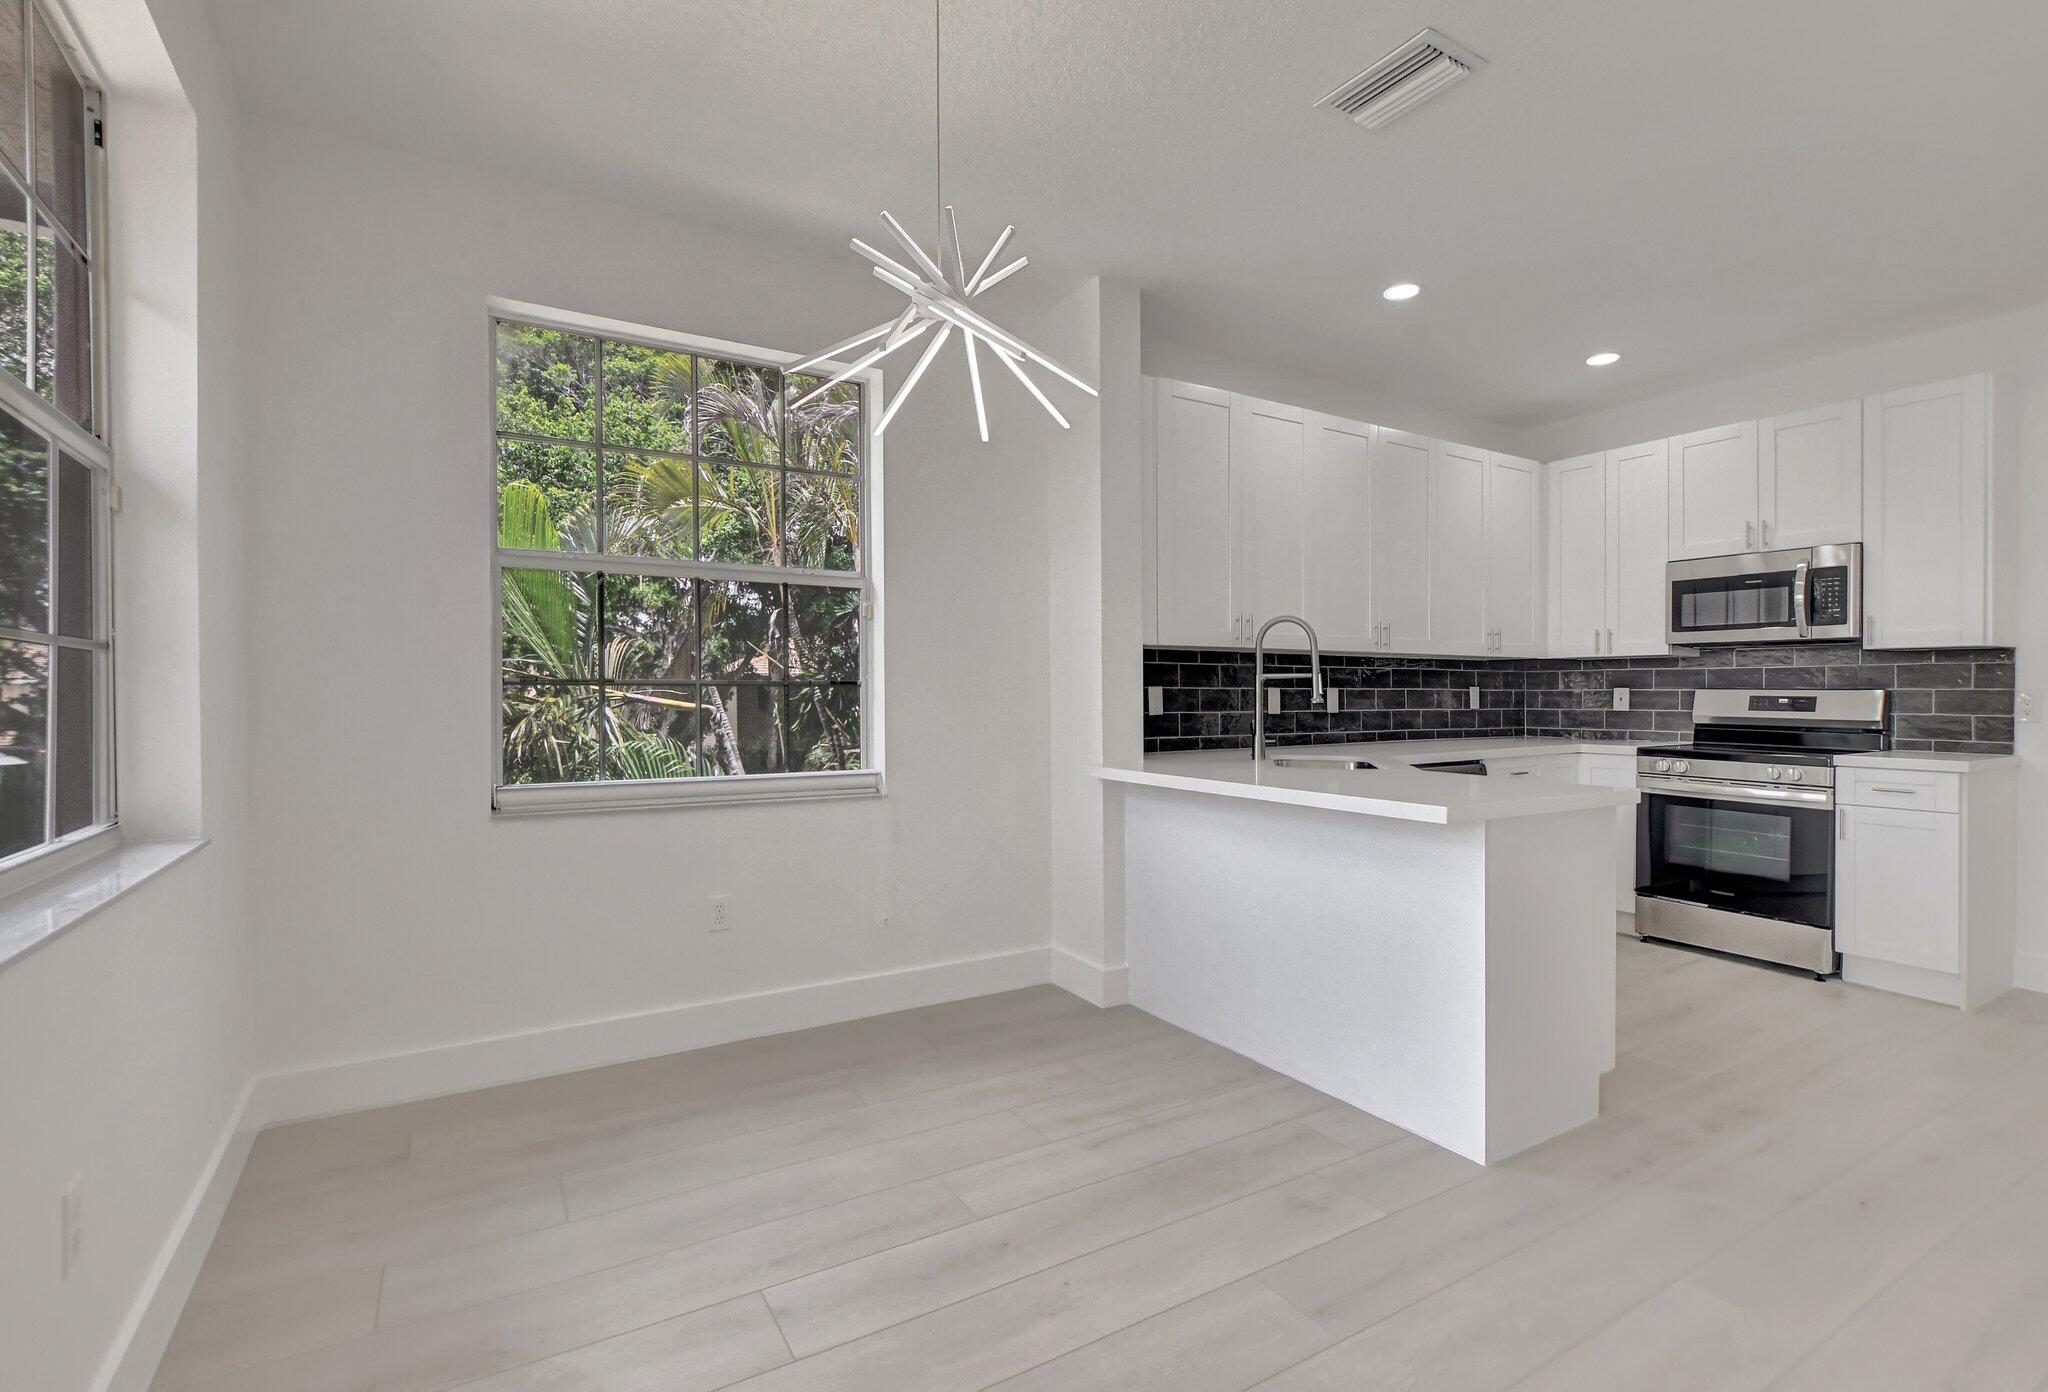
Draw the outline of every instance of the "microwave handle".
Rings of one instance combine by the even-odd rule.
[[[1795,573],[1792,598],[1795,624],[1800,638],[1808,638],[1810,634],[1808,599],[1808,591],[1810,564],[1802,561],[1795,568]]]

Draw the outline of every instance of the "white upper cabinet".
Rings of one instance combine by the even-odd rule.
[[[1989,379],[1979,375],[1865,398],[1863,491],[1865,644],[1874,647],[1901,648],[1980,645],[1992,641],[1988,600],[1990,552]]]
[[[1759,502],[1757,428],[1754,421],[1678,436],[1670,442],[1669,485],[1669,560],[1689,559],[1740,553],[1758,549]]]
[[[1381,428],[1374,445],[1370,504],[1372,594],[1379,649],[1401,652],[1429,652],[1432,624],[1430,582],[1432,440],[1405,432]]]
[[[1437,440],[1432,445],[1430,478],[1429,603],[1430,649],[1439,653],[1478,654],[1487,650],[1486,580],[1488,556],[1486,514],[1490,457],[1488,452]]]
[[[1660,440],[1606,453],[1609,578],[1607,582],[1608,620],[1602,635],[1604,652],[1619,655],[1661,655],[1667,653],[1666,575],[1669,493],[1669,442]]]
[[[1315,625],[1323,645],[1332,651],[1359,652],[1377,648],[1372,601],[1371,548],[1371,501],[1374,426],[1311,413],[1308,419],[1307,486],[1308,577],[1304,615]]]
[[[1229,393],[1160,378],[1155,393],[1157,627],[1158,641],[1168,645],[1219,646],[1243,640],[1241,610],[1234,601],[1232,572],[1236,532],[1230,452],[1231,402]]]
[[[1545,637],[1542,616],[1545,585],[1541,567],[1541,467],[1530,460],[1494,452],[1489,457],[1486,503],[1486,620],[1489,642],[1484,650],[1498,656],[1535,656],[1543,654]]]
[[[1607,622],[1608,548],[1610,544],[1606,455],[1597,453],[1553,462],[1548,467],[1548,566],[1549,580],[1548,651],[1557,656],[1592,656],[1600,650]]]
[[[1767,419],[1758,425],[1759,550],[1786,549],[1850,543],[1862,540],[1863,486],[1862,402],[1853,401]]]
[[[1303,615],[1306,571],[1305,488],[1307,413],[1301,409],[1237,395],[1232,398],[1230,451],[1240,519],[1239,565],[1243,580],[1233,586],[1251,634],[1274,615]],[[1291,626],[1273,632],[1271,646],[1306,647],[1305,635]]]

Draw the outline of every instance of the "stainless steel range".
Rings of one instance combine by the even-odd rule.
[[[1799,692],[1729,689],[1697,691],[1694,704],[1695,733],[1691,744],[1638,749],[1638,781],[1637,932],[1643,937],[1697,945],[1829,975],[1840,969],[1834,943],[1835,758],[1838,754],[1887,748],[1888,693],[1881,691]]]

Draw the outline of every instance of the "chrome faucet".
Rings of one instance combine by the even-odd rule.
[[[1321,668],[1318,637],[1305,619],[1291,615],[1276,615],[1265,622],[1257,631],[1254,653],[1254,740],[1252,756],[1256,762],[1266,758],[1266,687],[1269,682],[1278,681],[1309,680],[1312,684],[1312,700],[1321,702],[1325,691]],[[1291,623],[1301,628],[1310,643],[1311,669],[1309,673],[1266,673],[1264,658],[1266,635],[1271,628],[1282,623]]]

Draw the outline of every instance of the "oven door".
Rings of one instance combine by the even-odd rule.
[[[1645,778],[1639,814],[1638,895],[1831,929],[1834,813],[1831,805],[1815,805],[1774,796],[1778,790],[1765,790],[1758,796],[1653,791]],[[1824,793],[1815,800],[1829,804]]]
[[[1852,639],[1861,633],[1860,544],[1670,562],[1667,566],[1667,642],[1682,645],[1720,643]]]

